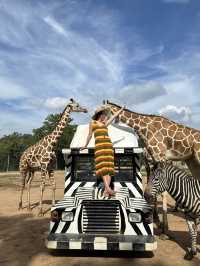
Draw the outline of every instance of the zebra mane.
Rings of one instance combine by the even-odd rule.
[[[188,178],[190,181],[192,177],[193,179],[193,176],[192,175],[187,173],[185,170],[185,169],[182,168],[182,169],[179,167],[170,163],[171,164],[167,163],[166,164],[166,169],[171,169],[175,171],[179,174],[185,174],[184,177],[184,178]]]

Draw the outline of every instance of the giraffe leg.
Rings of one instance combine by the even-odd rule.
[[[197,225],[196,225],[194,220],[186,216],[186,221],[188,226],[190,237],[190,248],[188,248],[186,253],[184,257],[184,259],[188,260],[192,260],[192,259],[197,253]]]
[[[162,218],[163,216],[162,225],[162,232],[160,237],[162,240],[166,240],[169,239],[168,232],[168,225],[167,210],[167,192],[163,192],[165,193],[162,193],[162,199],[163,203],[162,210],[163,208]]]
[[[27,207],[28,211],[31,211],[30,202],[30,189],[32,180],[34,176],[34,172],[30,171],[29,173],[29,177],[27,185],[27,194],[28,206]]]
[[[158,209],[157,198],[157,196],[154,202],[153,209],[153,218],[158,227],[162,226],[161,225],[158,213]]]
[[[18,207],[18,210],[21,210],[23,206],[22,202],[23,196],[23,192],[25,187],[25,183],[27,172],[28,171],[23,170],[25,171],[21,171],[21,177],[20,192]]]
[[[40,198],[39,209],[38,216],[43,216],[43,212],[42,208],[43,202],[43,195],[45,187],[46,172],[46,168],[44,171],[44,169],[42,170],[41,168],[41,177],[40,192]]]
[[[49,178],[52,189],[52,205],[56,204],[55,203],[55,197],[56,187],[56,183],[54,175],[54,171],[53,170],[49,170],[48,175],[49,173]]]

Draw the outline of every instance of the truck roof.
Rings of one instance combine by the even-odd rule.
[[[114,148],[139,148],[138,143],[138,137],[132,128],[124,124],[120,123],[116,124],[112,124],[108,126],[108,132],[112,142]],[[81,124],[83,125],[78,125],[77,129],[71,142],[70,147],[70,149],[83,147],[85,144],[89,128],[89,124]],[[94,139],[94,135],[88,144],[88,148],[94,148],[95,144]]]

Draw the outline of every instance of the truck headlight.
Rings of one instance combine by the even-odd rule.
[[[129,213],[129,221],[132,222],[137,223],[141,222],[142,218],[140,213],[132,212],[133,213]]]
[[[62,221],[66,222],[70,221],[74,221],[73,220],[74,217],[73,212],[62,212],[62,217],[61,215]]]

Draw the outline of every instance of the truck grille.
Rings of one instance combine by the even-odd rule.
[[[119,203],[118,201],[110,200],[92,200],[88,201],[83,201],[82,222],[82,233],[101,234],[116,234],[120,232],[120,210]]]

